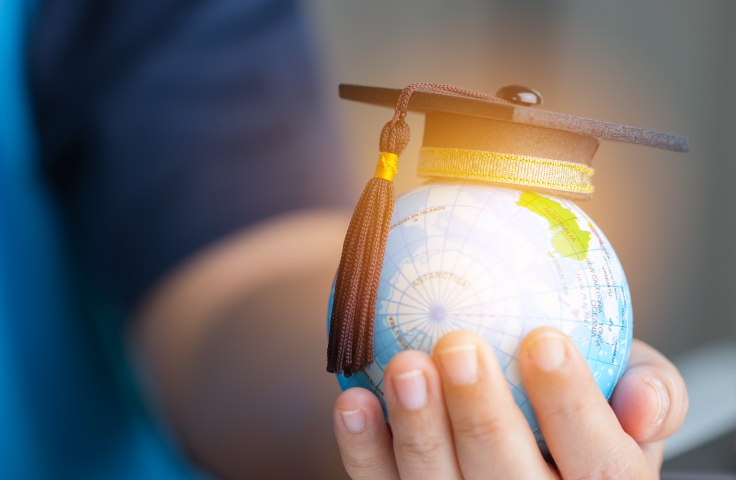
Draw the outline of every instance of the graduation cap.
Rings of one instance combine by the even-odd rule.
[[[543,99],[537,91],[519,86],[505,86],[493,96],[448,85],[418,82],[402,90],[342,84],[339,91],[341,98],[396,108],[393,117],[382,129],[379,142],[379,159],[375,174],[363,192],[349,226],[336,279],[330,323],[327,371],[350,376],[373,362],[373,325],[378,287],[386,244],[395,202],[393,179],[398,169],[398,160],[409,142],[410,130],[404,119],[408,110],[426,113],[424,134],[417,172],[420,176],[455,178],[539,191],[562,197],[581,200],[590,198],[594,190],[592,160],[602,138],[681,152],[688,152],[690,142],[686,137],[539,109]]]

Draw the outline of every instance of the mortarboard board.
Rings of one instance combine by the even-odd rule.
[[[349,226],[336,279],[328,348],[328,371],[349,376],[373,362],[373,319],[383,256],[395,199],[393,176],[397,171],[398,157],[408,145],[410,133],[404,120],[407,110],[426,113],[425,128],[417,172],[420,176],[456,178],[540,191],[574,199],[588,199],[592,194],[592,159],[602,139],[620,141],[682,152],[688,152],[690,142],[686,137],[549,111],[533,107],[542,103],[541,95],[526,87],[506,86],[492,96],[447,85],[421,83],[408,86],[404,90],[341,84],[339,92],[342,98],[371,104],[395,107],[394,117],[382,129],[379,145],[380,154],[376,174],[364,191]]]

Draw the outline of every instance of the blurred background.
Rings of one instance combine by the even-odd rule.
[[[348,2],[337,0],[304,0],[324,74],[325,94],[339,120],[346,159],[352,166],[356,193],[372,174],[379,130],[392,113],[386,109],[338,100],[337,84],[351,83],[399,88],[416,81],[448,83],[492,94],[503,85],[520,84],[539,90],[545,99],[542,108],[688,136],[691,140],[691,152],[682,154],[604,141],[594,159],[596,192],[591,201],[579,203],[608,235],[624,267],[630,284],[635,315],[635,334],[680,364],[695,365],[706,352],[723,352],[705,363],[723,369],[712,373],[714,384],[699,387],[692,382],[705,381],[699,369],[688,380],[695,409],[715,393],[732,407],[711,405],[704,409],[721,412],[721,421],[711,421],[708,432],[687,430],[692,443],[669,445],[671,455],[700,444],[706,449],[670,462],[672,468],[736,470],[732,429],[736,427],[736,363],[723,362],[736,338],[736,319],[729,303],[736,293],[736,228],[733,193],[736,176],[736,1],[624,0],[615,2],[562,0],[466,0],[450,2],[427,0]],[[398,194],[423,181],[414,173],[424,116],[410,113],[407,119],[415,136],[402,159],[396,184]],[[688,418],[685,428],[702,426],[710,420]],[[712,446],[706,439],[721,438]],[[722,461],[711,457],[719,451]]]
[[[521,84],[542,92],[545,109],[689,136],[692,150],[684,154],[605,141],[595,157],[594,200],[580,203],[608,236],[627,272],[635,315],[635,335],[669,356],[681,370],[690,390],[691,410],[681,430],[667,442],[665,470],[736,472],[736,321],[729,305],[736,292],[736,225],[732,200],[736,175],[736,2],[729,0],[621,0],[614,2],[571,0],[279,0],[180,2],[176,0],[105,2],[0,0],[0,291],[0,460],[7,478],[271,478],[345,478],[332,428],[332,405],[340,390],[333,376],[324,372],[326,303],[351,209],[374,171],[380,130],[392,111],[338,99],[339,82],[399,88],[418,81],[447,83],[492,94],[507,84]],[[396,187],[399,194],[424,181],[414,174],[424,118],[408,114],[414,138],[402,158]]]

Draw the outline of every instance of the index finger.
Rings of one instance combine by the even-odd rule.
[[[655,478],[658,465],[652,464],[632,438],[623,431],[617,419],[595,381],[585,360],[568,336],[556,329],[549,327],[541,327],[532,331],[522,340],[519,350],[520,368],[524,385],[548,447],[563,478]]]

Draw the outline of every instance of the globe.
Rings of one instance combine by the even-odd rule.
[[[571,201],[543,194],[476,183],[441,180],[429,182],[398,197],[388,236],[377,299],[374,329],[374,362],[363,370],[349,377],[337,375],[341,388],[364,387],[377,394],[387,416],[383,387],[384,370],[392,357],[403,350],[414,349],[431,353],[437,341],[448,332],[461,329],[478,333],[492,346],[518,405],[525,415],[540,447],[545,447],[541,432],[521,381],[517,354],[520,341],[527,332],[539,326],[553,326],[566,333],[573,341],[585,359],[603,395],[609,399],[627,364],[632,337],[633,316],[628,285],[621,264],[606,237],[587,215]],[[327,322],[331,316],[333,286]]]

